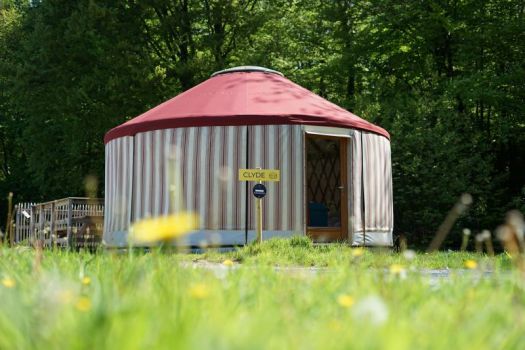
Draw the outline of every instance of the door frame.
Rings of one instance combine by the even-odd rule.
[[[348,178],[348,148],[349,138],[344,136],[337,136],[308,133],[304,132],[304,160],[305,198],[304,202],[306,235],[310,237],[315,242],[333,242],[342,241],[346,242],[349,240],[348,221],[349,216],[348,197],[349,193]],[[341,191],[340,219],[341,227],[309,227],[308,192],[307,164],[308,160],[307,153],[307,138],[320,139],[335,140],[339,141],[340,173]]]

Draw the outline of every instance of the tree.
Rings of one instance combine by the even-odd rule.
[[[424,247],[461,193],[468,192],[475,198],[472,208],[454,228],[456,234],[463,225],[475,230],[495,227],[508,209],[525,207],[525,4],[517,0],[458,0],[403,2],[392,0],[355,1],[257,0],[128,0],[116,3],[108,0],[45,0],[28,2],[4,0],[0,9],[0,192],[14,191],[18,200],[41,200],[72,195],[83,195],[83,177],[92,173],[102,180],[104,157],[103,135],[109,129],[206,79],[214,71],[236,65],[261,65],[279,70],[286,76],[322,96],[387,129],[392,135],[392,146],[396,232],[405,234],[411,243]],[[455,247],[458,235],[452,235],[447,243]]]

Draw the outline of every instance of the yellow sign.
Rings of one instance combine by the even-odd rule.
[[[252,181],[256,182],[263,181],[276,181],[276,182],[280,181],[280,170],[272,169],[239,169],[239,181]]]

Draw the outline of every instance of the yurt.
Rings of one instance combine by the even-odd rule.
[[[103,242],[108,247],[126,246],[128,231],[133,223],[145,218],[165,216],[183,209],[199,215],[199,227],[181,243],[190,246],[209,244],[228,246],[247,244],[255,239],[255,200],[252,193],[253,182],[239,181],[239,169],[274,169],[280,171],[280,182],[266,182],[267,194],[262,200],[262,218],[263,238],[305,235],[322,242],[343,241],[353,245],[392,246],[393,210],[390,137],[387,131],[351,113],[287,79],[279,72],[261,67],[243,66],[216,72],[209,79],[129,121],[110,130],[105,136],[105,214]]]

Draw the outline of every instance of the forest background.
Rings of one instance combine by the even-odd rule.
[[[391,133],[394,185],[395,233],[407,237],[409,245],[424,247],[433,236],[444,217],[462,193],[470,193],[475,201],[453,230],[459,232],[464,226],[476,231],[495,228],[502,221],[507,211],[516,207],[525,213],[525,2],[521,0],[425,0],[415,1],[381,0],[361,1],[339,0],[324,1],[284,0],[78,0],[0,1],[0,218],[6,218],[7,193],[13,192],[15,202],[49,200],[63,197],[84,195],[85,178],[90,174],[99,180],[99,195],[103,195],[104,155],[103,135],[107,130],[147,110],[208,78],[215,71],[238,65],[260,65],[281,71],[288,78],[362,117],[387,129]],[[460,236],[452,234],[446,243],[450,247],[457,247]]]

